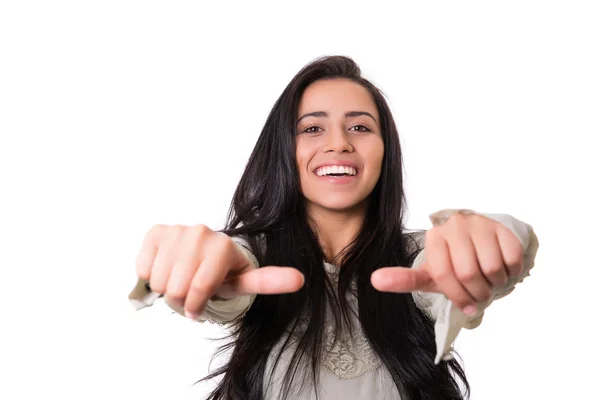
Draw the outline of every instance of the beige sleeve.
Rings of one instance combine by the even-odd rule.
[[[452,344],[462,328],[473,329],[481,324],[485,310],[492,302],[509,294],[514,290],[516,285],[530,275],[530,271],[533,267],[539,244],[538,239],[531,226],[507,214],[492,214],[478,213],[471,210],[453,209],[439,211],[429,216],[434,226],[442,225],[452,214],[459,212],[465,214],[479,214],[503,224],[517,236],[523,246],[523,257],[524,267],[521,275],[509,279],[505,286],[494,291],[492,298],[477,305],[478,310],[476,316],[467,316],[442,294],[422,292],[414,292],[413,297],[418,307],[426,314],[435,321],[435,332],[437,351],[435,361],[436,365],[442,359],[447,360],[452,358],[451,352]],[[412,267],[417,269],[425,260],[425,253],[423,249],[416,258]]]
[[[198,320],[200,322],[208,321],[222,325],[233,321],[247,312],[257,295],[253,294],[251,295],[239,296],[232,299],[225,300],[214,298],[210,299]],[[156,293],[151,290],[147,281],[139,279],[137,283],[129,295],[129,300],[136,310],[151,306],[164,295]],[[239,238],[232,238],[238,247],[247,257],[254,266],[259,267],[258,261],[254,255],[249,249],[248,243]],[[183,308],[175,306],[165,302],[170,308],[182,316],[184,315]]]

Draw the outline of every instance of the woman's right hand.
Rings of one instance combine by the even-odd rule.
[[[209,299],[214,296],[223,299],[229,299],[239,295],[258,294],[275,294],[297,292],[304,284],[304,277],[297,269],[289,267],[268,266],[257,268],[236,245],[231,238],[223,233],[214,231],[203,225],[188,226],[176,225],[155,225],[146,235],[136,261],[136,270],[139,278],[148,281],[152,291],[165,295],[165,301],[171,305],[183,307],[186,317],[196,320],[204,309]]]

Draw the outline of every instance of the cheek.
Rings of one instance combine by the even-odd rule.
[[[296,138],[296,162],[302,173],[306,173],[307,167],[310,162],[319,149],[320,144],[319,140],[313,138],[309,138],[303,135],[301,135]]]
[[[306,176],[307,170],[307,166],[310,160],[309,150],[304,144],[302,140],[296,140],[296,164],[300,178],[302,179]]]
[[[299,172],[302,172],[302,164],[304,164],[305,163],[303,149],[301,144],[297,139],[296,144],[296,162]]]
[[[381,170],[383,161],[384,154],[384,150],[383,145],[382,143],[381,148],[377,155],[377,165],[379,166],[379,170]]]
[[[367,156],[367,161],[371,167],[371,169],[378,179],[381,170],[384,153],[384,149],[383,140],[381,139],[372,144],[369,149]]]

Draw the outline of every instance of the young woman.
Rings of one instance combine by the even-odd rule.
[[[137,309],[148,306],[162,295],[173,310],[194,320],[221,323],[231,328],[233,341],[220,350],[232,350],[228,363],[205,379],[222,376],[210,399],[463,399],[470,391],[463,369],[452,356],[452,343],[462,328],[475,328],[481,323],[485,308],[494,300],[506,295],[530,273],[538,246],[532,227],[506,214],[483,214],[468,210],[443,210],[431,215],[432,230],[408,232],[403,225],[404,201],[401,148],[393,117],[381,92],[362,76],[359,67],[348,57],[322,57],[306,66],[291,81],[273,107],[234,195],[226,228],[218,233],[204,226],[156,226],[147,233],[136,263],[139,281],[129,297]]]

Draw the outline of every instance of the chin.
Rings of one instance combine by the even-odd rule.
[[[315,199],[317,200],[312,202],[319,207],[330,211],[339,212],[347,212],[352,211],[365,205],[364,199],[356,198],[338,198],[334,199],[328,198],[330,199]]]

